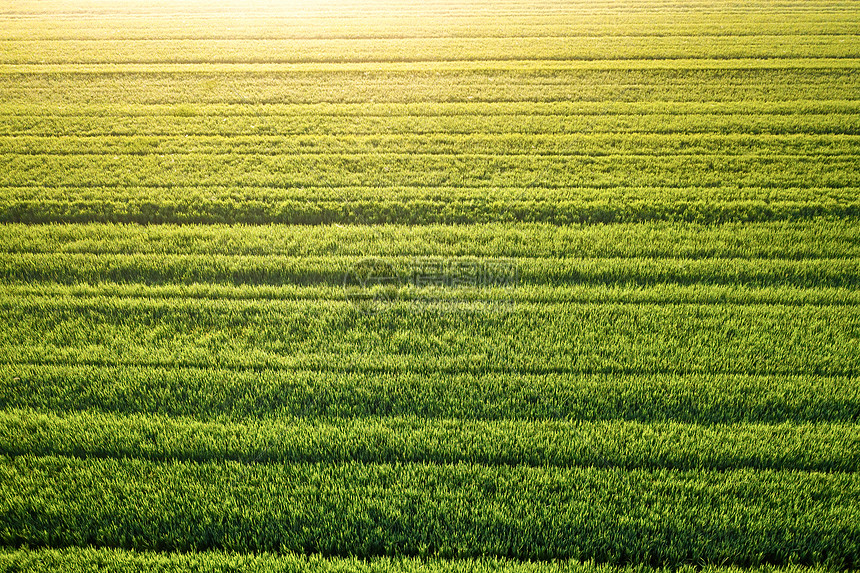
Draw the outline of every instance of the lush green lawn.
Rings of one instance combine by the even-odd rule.
[[[794,572],[860,568],[860,37],[860,9],[854,1],[512,1],[280,3],[29,0],[0,8],[0,571],[29,571],[464,571],[621,573],[621,571]]]

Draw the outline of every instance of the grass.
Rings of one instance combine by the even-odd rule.
[[[0,13],[0,571],[411,571],[807,573],[856,569],[860,560],[860,481],[860,192],[860,10],[851,2],[573,2],[335,2],[298,7],[265,2],[18,1]]]

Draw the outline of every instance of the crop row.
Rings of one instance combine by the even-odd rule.
[[[589,258],[669,258],[692,259],[714,258],[785,259],[819,259],[860,258],[860,228],[852,221],[835,220],[824,225],[817,221],[756,223],[728,223],[717,226],[666,222],[602,225],[495,224],[462,226],[429,225],[425,226],[388,225],[382,226],[331,226],[159,225],[155,226],[86,224],[36,226],[7,224],[0,235],[0,253],[132,254],[321,257],[367,256],[384,257]]]
[[[175,462],[23,456],[11,458],[0,456],[0,541],[11,546],[104,546],[130,549],[264,551],[296,552],[365,557],[388,555],[455,557],[497,556],[524,559],[579,559],[610,563],[634,562],[670,566],[694,562],[751,565],[795,563],[852,569],[860,559],[860,513],[855,502],[860,492],[859,474],[759,470],[691,471],[407,464],[242,464],[235,462]]]
[[[383,153],[430,155],[600,156],[609,155],[663,156],[669,155],[780,156],[860,156],[860,136],[796,134],[786,135],[643,134],[434,134],[417,135],[399,134],[354,135],[248,135],[227,137],[206,135],[162,136],[115,136],[91,137],[69,136],[0,136],[0,156],[17,155],[272,155],[311,154],[329,155]]]
[[[359,16],[335,19],[328,17],[286,18],[277,14],[262,17],[245,14],[241,19],[211,15],[198,19],[186,19],[180,24],[174,19],[142,19],[138,17],[83,18],[29,17],[25,19],[3,18],[4,28],[0,40],[8,42],[38,42],[55,41],[93,42],[154,41],[301,41],[374,40],[378,41],[451,39],[476,40],[506,38],[512,43],[520,39],[563,38],[573,41],[589,39],[623,45],[624,41],[643,42],[643,38],[689,38],[706,41],[714,37],[728,41],[744,41],[747,37],[772,38],[777,41],[783,38],[854,35],[860,21],[852,12],[843,10],[820,14],[805,12],[793,14],[790,21],[775,19],[772,13],[753,11],[731,15],[723,13],[716,20],[711,13],[687,9],[683,11],[684,21],[679,22],[678,12],[644,11],[623,16],[609,13],[578,14],[576,18],[520,15],[516,18],[482,17],[394,17],[386,18]]]
[[[31,187],[222,186],[282,187],[334,186],[429,187],[548,187],[552,188],[641,186],[654,187],[715,187],[725,185],[774,189],[790,187],[860,187],[860,160],[854,156],[775,156],[675,155],[663,156],[605,155],[589,157],[575,156],[520,156],[452,155],[382,153],[321,155],[310,153],[281,156],[216,154],[117,156],[93,155],[0,155],[0,187]]]
[[[855,60],[835,60],[837,68],[812,68],[804,61],[787,61],[782,69],[771,63],[752,69],[748,61],[737,63],[734,69],[686,69],[682,68],[632,69],[628,62],[622,69],[542,69],[536,65],[520,69],[444,69],[441,63],[427,69],[379,70],[372,63],[368,69],[347,70],[325,69],[323,63],[304,71],[282,71],[252,68],[207,71],[207,67],[157,65],[119,70],[114,66],[95,68],[87,72],[74,65],[52,72],[50,66],[6,70],[0,104],[39,105],[48,108],[79,104],[184,104],[203,103],[242,104],[359,103],[371,100],[381,103],[457,102],[520,102],[671,101],[682,102],[832,100],[854,100],[858,86]]]
[[[71,573],[90,572],[96,566],[105,573],[161,573],[168,572],[221,573],[226,570],[239,570],[251,573],[294,573],[298,571],[314,573],[460,573],[467,571],[478,573],[667,573],[666,569],[635,565],[622,567],[571,560],[561,560],[549,562],[508,560],[497,558],[465,559],[450,560],[421,558],[328,558],[317,555],[281,554],[253,554],[219,551],[195,552],[191,553],[131,551],[118,549],[69,547],[61,549],[0,549],[0,568],[25,573],[40,573],[61,570]],[[768,566],[749,568],[749,573],[828,573],[828,568],[793,565],[780,567]],[[732,567],[684,565],[670,569],[678,573],[737,573],[737,568]]]
[[[440,17],[369,17],[365,14],[347,18],[314,17],[288,18],[276,13],[264,17],[245,14],[240,18],[210,14],[198,19],[187,18],[180,24],[174,19],[142,19],[138,17],[120,17],[84,18],[45,16],[20,19],[5,17],[1,39],[8,42],[73,41],[81,42],[164,41],[302,41],[366,40],[491,39],[506,38],[513,42],[520,39],[563,38],[575,41],[587,38],[612,42],[629,38],[642,42],[641,38],[685,37],[706,40],[712,37],[743,40],[748,37],[804,37],[854,35],[860,21],[851,11],[841,10],[818,14],[808,11],[793,14],[790,21],[775,19],[772,13],[757,11],[733,14],[723,13],[716,20],[711,13],[685,8],[683,22],[678,22],[678,12],[653,10],[624,15],[608,13],[579,13],[577,17],[535,16],[524,13],[516,18],[462,16]]]
[[[767,259],[601,258],[531,258],[507,259],[463,257],[417,257],[365,258],[358,256],[287,256],[265,255],[241,256],[208,254],[178,255],[154,253],[135,254],[63,253],[1,253],[0,258],[0,277],[8,283],[56,282],[64,284],[113,282],[117,283],[174,284],[215,283],[239,285],[344,285],[347,278],[356,272],[373,271],[368,287],[385,282],[393,287],[432,286],[442,282],[447,286],[489,288],[493,287],[610,285],[643,286],[662,284],[687,285],[737,285],[761,287],[832,288],[855,287],[860,283],[860,259],[818,259],[796,260]]]
[[[64,416],[15,410],[0,412],[0,454],[12,456],[31,455],[57,455],[90,458],[139,458],[155,460],[229,460],[270,463],[331,463],[355,461],[367,463],[472,463],[488,465],[578,466],[691,469],[736,469],[745,468],[855,472],[860,470],[860,424],[748,424],[701,426],[674,422],[654,424],[636,422],[500,421],[429,420],[416,418],[364,418],[347,421],[288,419],[225,424],[137,415],[122,416],[80,412]]]
[[[677,113],[658,112],[637,114],[624,111],[616,112],[557,115],[551,114],[501,114],[408,115],[404,114],[371,116],[335,114],[252,115],[210,114],[208,107],[184,104],[163,115],[38,115],[20,114],[2,117],[0,132],[3,136],[74,137],[100,137],[138,136],[142,138],[192,136],[226,137],[307,136],[411,136],[419,134],[425,137],[467,135],[583,135],[590,133],[658,134],[688,137],[692,134],[751,135],[860,135],[860,114],[857,110],[841,113],[810,112],[793,114],[687,113],[682,109]]]
[[[154,224],[164,223],[197,224],[361,224],[365,225],[394,224],[409,225],[535,222],[557,224],[680,221],[701,223],[795,221],[811,219],[857,218],[860,214],[858,187],[838,188],[805,187],[766,188],[725,186],[711,187],[612,187],[608,188],[484,187],[306,187],[286,188],[244,187],[32,187],[0,187],[0,221],[7,223],[73,223],[108,222]]]
[[[673,59],[639,59],[517,60],[460,60],[446,61],[308,62],[247,63],[241,62],[149,63],[55,63],[7,64],[0,66],[0,73],[10,76],[34,75],[47,76],[187,74],[192,73],[240,75],[257,75],[261,74],[299,76],[310,74],[364,74],[366,80],[373,74],[422,76],[429,74],[514,74],[527,78],[537,75],[549,76],[555,73],[638,71],[725,72],[734,73],[740,71],[778,71],[849,72],[857,68],[859,58],[742,58],[720,59],[685,58]]]
[[[860,420],[860,392],[853,378],[787,375],[783,376],[630,374],[486,373],[427,371],[421,373],[366,371],[235,369],[140,366],[46,365],[0,363],[0,404],[1,408],[73,413],[87,410],[115,415],[145,414],[184,417],[213,421],[246,421],[251,418],[341,419],[391,416],[430,419],[569,421],[627,420],[644,423],[735,424],[801,424],[816,423],[855,424]]]
[[[341,11],[346,15],[382,16],[398,7],[402,7],[394,14],[405,16],[489,16],[497,13],[504,17],[527,14],[566,16],[594,12],[594,5],[579,1],[564,6],[553,0],[541,0],[525,4],[520,0],[507,0],[491,3],[484,0],[473,0],[466,4],[458,4],[444,0],[435,0],[415,7],[403,6],[395,0],[382,0],[370,6],[349,0],[305,7],[293,6],[284,7],[263,3],[253,4],[253,12],[247,12],[243,4],[234,0],[220,0],[212,2],[190,0],[181,15],[199,17],[233,15],[237,17],[246,15],[255,16],[279,14],[283,17],[306,15],[313,17],[330,16]],[[59,14],[69,16],[106,18],[136,16],[146,9],[145,14],[163,18],[177,15],[175,8],[167,2],[146,3],[136,0],[117,6],[105,6],[98,2],[81,1],[70,7],[64,0],[47,0],[43,1],[23,0],[2,12],[10,16],[31,16],[43,14]],[[817,13],[846,8],[843,2],[813,2],[811,10]],[[704,0],[695,4],[699,9],[718,7],[730,13],[738,10],[724,1]],[[761,8],[765,13],[775,9]],[[630,2],[631,9],[637,5]]]
[[[158,38],[132,41],[90,40],[0,41],[0,64],[183,63],[383,62],[452,61],[658,59],[811,58],[858,58],[860,53],[852,35],[704,36],[673,36],[640,37],[519,37],[514,41],[507,37],[391,39],[261,40],[173,40]]]
[[[230,118],[233,122],[245,118],[324,118],[347,117],[354,121],[360,118],[392,118],[404,116],[412,118],[465,117],[469,122],[487,117],[515,117],[522,121],[534,116],[547,116],[555,121],[580,116],[621,115],[639,116],[660,115],[662,120],[672,116],[708,115],[716,118],[727,116],[749,117],[770,116],[775,120],[782,116],[816,115],[823,118],[832,115],[860,115],[860,102],[854,99],[828,100],[804,99],[787,101],[639,101],[632,100],[537,102],[488,102],[476,101],[460,102],[398,103],[365,102],[350,104],[317,103],[313,104],[209,104],[188,102],[181,104],[125,104],[121,101],[101,103],[75,102],[49,109],[24,102],[6,102],[0,105],[0,115],[7,119],[45,118],[101,119],[106,122],[115,122],[125,117],[168,122],[177,122],[190,117]]]
[[[368,14],[369,6],[339,6],[342,17],[335,20],[327,15],[306,11],[299,17],[274,11],[264,14],[243,12],[239,18],[228,8],[217,12],[207,5],[204,13],[189,13],[183,19],[156,17],[143,19],[111,7],[110,14],[99,4],[100,13],[69,15],[69,6],[32,5],[27,18],[5,18],[2,38],[10,40],[47,40],[246,39],[426,38],[431,37],[475,38],[484,37],[549,37],[657,35],[732,36],[808,35],[854,34],[860,23],[849,4],[832,2],[809,2],[786,18],[773,17],[776,9],[762,5],[733,5],[723,2],[685,4],[683,8],[664,5],[643,11],[630,3],[596,6],[570,2],[566,6],[566,12],[559,13],[557,5],[552,15],[534,13],[534,2],[526,8],[520,4],[515,14],[494,5],[491,15],[461,9],[451,14],[452,5],[446,6],[446,15],[432,9],[412,7],[413,12],[404,13],[402,3],[398,12],[386,15]],[[136,10],[151,13],[162,8],[150,4]],[[781,6],[777,14],[786,14],[786,8]],[[61,11],[66,17],[55,17]]]
[[[661,284],[645,286],[637,285],[574,285],[552,286],[519,284],[516,288],[458,289],[424,291],[407,287],[396,291],[396,296],[421,304],[430,294],[437,304],[455,304],[481,302],[487,305],[500,302],[508,304],[527,303],[631,304],[772,305],[860,306],[860,292],[857,288],[831,287],[802,288],[783,286],[750,287],[739,285],[691,285]],[[0,298],[67,297],[106,297],[160,299],[179,298],[241,300],[342,300],[345,295],[344,285],[234,285],[221,283],[163,284],[100,282],[67,284],[52,282],[24,283],[8,283],[0,286]]]
[[[582,304],[490,304],[479,302],[448,303],[431,297],[415,301],[382,301],[371,306],[370,315],[361,301],[279,301],[180,299],[97,299],[17,298],[0,301],[5,326],[0,336],[0,353],[11,363],[33,363],[357,370],[447,372],[715,373],[851,376],[860,374],[860,311],[857,307]]]

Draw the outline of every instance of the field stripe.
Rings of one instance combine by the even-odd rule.
[[[97,563],[102,570],[111,573],[162,572],[166,567],[171,571],[194,571],[198,573],[213,573],[222,571],[228,566],[251,572],[285,573],[299,570],[317,573],[389,573],[394,570],[406,573],[425,571],[436,573],[455,573],[465,569],[471,571],[495,571],[501,573],[628,573],[632,567],[617,567],[580,562],[576,560],[547,562],[526,562],[497,558],[463,559],[428,559],[420,557],[408,558],[326,558],[292,553],[270,554],[245,554],[233,552],[215,551],[186,553],[68,547],[61,549],[0,549],[0,566],[31,573],[53,570],[85,570]],[[826,573],[825,567],[802,567],[793,565],[782,567],[767,566],[749,568],[750,573]],[[731,567],[707,566],[700,569],[706,573],[732,573],[738,569]],[[640,566],[635,569],[643,573],[657,573],[663,569]]]
[[[123,255],[139,254],[182,255],[317,257],[449,257],[497,259],[583,258],[612,259],[627,258],[676,259],[765,259],[782,260],[847,259],[860,257],[860,229],[847,219],[824,226],[815,221],[757,223],[728,223],[718,226],[684,223],[641,223],[606,226],[531,224],[487,224],[464,227],[440,225],[414,226],[398,224],[376,226],[371,230],[359,226],[233,225],[163,225],[146,227],[95,223],[45,226],[8,224],[0,238],[0,253],[45,253]]]
[[[580,285],[528,287],[522,284],[515,289],[459,289],[448,292],[434,290],[433,297],[437,301],[474,302],[510,301],[514,303],[541,304],[613,304],[618,303],[667,305],[674,304],[725,305],[754,306],[763,305],[805,306],[860,306],[860,292],[853,288],[804,288],[779,286],[751,287],[740,285],[688,285],[662,284],[645,287],[626,285]],[[170,283],[158,285],[139,283],[109,283],[103,281],[97,284],[66,284],[50,282],[9,283],[0,287],[0,299],[67,298],[121,298],[159,300],[170,299],[204,299],[234,301],[250,300],[269,301],[317,300],[324,301],[344,300],[344,286],[261,285],[193,284]],[[412,294],[417,298],[421,296],[421,290]]]
[[[852,57],[833,58],[829,57],[805,58],[787,57],[776,59],[736,58],[732,59],[683,58],[667,59],[562,60],[452,60],[393,62],[389,61],[326,63],[322,62],[302,63],[214,63],[202,61],[185,64],[162,63],[48,64],[13,64],[3,63],[0,67],[0,75],[32,75],[61,74],[85,77],[92,74],[118,74],[229,73],[262,74],[300,72],[425,72],[439,70],[449,72],[464,71],[609,70],[854,70],[860,67],[860,58]]]
[[[301,420],[293,419],[224,424],[139,415],[125,416],[85,413],[64,416],[15,410],[0,412],[0,456],[70,456],[88,458],[209,461],[232,460],[247,463],[401,463],[511,465],[550,467],[594,466],[599,467],[739,470],[745,468],[856,473],[860,467],[860,426],[852,424],[741,424],[704,426],[678,423],[502,421],[484,422],[387,417],[351,420]]]
[[[371,417],[419,417],[423,419],[586,421],[622,420],[645,423],[735,424],[832,423],[857,424],[860,419],[860,391],[851,377],[783,375],[779,376],[706,374],[496,373],[476,374],[427,369],[415,371],[297,369],[155,366],[106,364],[30,364],[1,362],[0,402],[5,410],[20,409],[51,413],[102,412],[108,414],[147,414],[217,422],[256,419],[347,419]]]
[[[543,468],[407,464],[266,464],[155,462],[132,460],[88,460],[29,456],[0,459],[0,517],[5,544],[15,546],[74,545],[172,550],[296,551],[326,555],[415,555],[431,544],[441,556],[476,557],[489,553],[527,559],[579,558],[619,564],[631,557],[645,562],[674,563],[689,559],[745,565],[819,562],[805,543],[810,535],[829,550],[826,565],[847,568],[854,566],[858,517],[855,500],[860,493],[859,474],[787,472],[765,470],[693,471]],[[598,543],[594,530],[609,533]],[[447,544],[457,539],[456,550]],[[824,532],[818,524],[831,524]]]
[[[516,273],[516,282],[511,288],[535,286],[634,285],[741,285],[750,287],[787,286],[802,288],[836,288],[857,286],[859,260],[855,258],[826,258],[802,260],[741,258],[729,259],[711,258],[699,259],[640,257],[596,258],[566,257],[476,259],[472,257],[402,257],[373,257],[385,266],[388,277],[404,288],[413,284],[421,270],[441,264],[459,265],[463,273],[478,272],[480,265],[490,265],[489,271]],[[156,284],[216,283],[238,285],[342,285],[345,277],[367,258],[362,256],[331,256],[228,255],[108,254],[72,253],[44,254],[0,254],[0,275],[8,284],[16,284],[47,281],[65,284],[109,282]],[[474,287],[491,286],[472,282]],[[467,281],[469,275],[464,274],[461,281]]]

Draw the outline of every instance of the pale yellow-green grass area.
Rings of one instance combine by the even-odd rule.
[[[0,5],[0,571],[221,572],[225,571],[595,573],[822,573],[860,568],[860,3],[843,1],[604,0],[318,1],[28,0]]]

